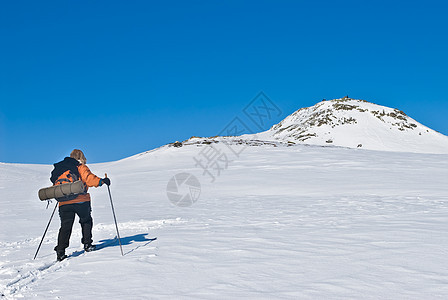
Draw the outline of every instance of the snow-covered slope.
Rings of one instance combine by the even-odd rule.
[[[57,213],[50,227],[37,259],[32,259],[51,213],[53,203],[47,211],[37,197],[38,188],[48,185],[52,166],[0,164],[0,290],[2,298],[65,299],[93,298],[98,299],[396,299],[446,299],[448,295],[448,240],[446,232],[448,216],[448,155],[402,153],[295,145],[287,147],[232,145],[240,157],[233,157],[214,183],[193,160],[211,149],[207,144],[177,147],[164,147],[116,162],[89,165],[98,176],[107,172],[112,181],[111,189],[125,255],[121,257],[106,187],[91,189],[94,224],[94,242],[103,248],[93,253],[82,253],[79,224],[75,222],[70,246],[67,252],[73,257],[56,264],[54,251],[59,223]],[[181,172],[187,172],[197,177],[201,184],[200,198],[189,208],[175,206],[168,200],[166,190],[169,179]],[[213,145],[224,151],[222,143]]]
[[[112,181],[111,188],[125,255],[120,254],[106,187],[91,190],[94,222],[94,241],[101,250],[85,254],[80,243],[80,226],[75,223],[67,260],[57,264],[53,248],[56,243],[59,221],[56,215],[45,238],[38,259],[32,259],[52,210],[37,198],[37,190],[48,185],[52,165],[0,164],[0,289],[2,298],[75,299],[86,296],[101,299],[228,299],[242,298],[263,299],[446,299],[448,295],[448,264],[446,231],[448,216],[448,138],[420,124],[400,111],[359,100],[344,98],[319,103],[312,107],[299,110],[265,132],[235,137],[192,138],[182,143],[171,144],[115,162],[90,165],[91,170],[99,176],[107,172]],[[173,185],[168,184],[178,173],[187,173],[198,178],[201,187],[177,184],[179,190],[167,192]],[[187,195],[193,191],[201,197],[189,208],[173,205],[168,198],[172,194]],[[362,151],[347,148],[375,149]],[[213,183],[209,175],[214,172]]]
[[[332,145],[353,148],[361,147],[365,149],[388,151],[427,153],[448,153],[448,137],[437,132],[419,123],[399,110],[378,105],[361,100],[356,100],[345,97],[341,99],[323,101],[309,108],[303,108],[290,115],[278,124],[274,125],[270,130],[256,135],[258,139],[279,141],[287,143],[302,143],[314,145]]]

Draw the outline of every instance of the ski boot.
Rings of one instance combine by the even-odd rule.
[[[57,246],[53,249],[56,251],[57,257],[57,261],[62,261],[67,258],[67,255],[65,253],[65,249],[63,250],[58,250]]]
[[[94,245],[90,243],[88,244],[84,244],[84,248],[85,252],[91,252],[96,250],[96,245]]]

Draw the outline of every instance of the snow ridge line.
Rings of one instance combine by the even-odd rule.
[[[174,219],[170,219],[154,220],[150,221],[146,220],[124,222],[118,223],[119,229],[144,229],[148,230],[161,228],[167,225],[173,225],[180,224],[188,222],[179,218]],[[5,248],[14,248],[18,246],[34,244],[39,244],[42,236],[32,238],[28,238],[24,240],[13,242],[0,242],[0,249]],[[95,232],[114,230],[112,231],[115,232],[115,224],[106,224],[100,223],[94,225],[93,230]],[[48,243],[49,241],[54,242],[54,236],[51,236],[57,234],[59,229],[57,230],[49,230],[47,233],[48,238],[44,239],[44,244]]]
[[[119,229],[124,229],[122,230],[131,229],[148,230],[157,229],[163,227],[167,225],[173,225],[180,224],[188,222],[179,218],[174,219],[166,219],[149,221],[147,220],[134,221],[124,222],[119,222],[118,225]],[[115,232],[115,224],[103,224],[101,223],[94,225],[93,231],[108,231],[112,230]]]

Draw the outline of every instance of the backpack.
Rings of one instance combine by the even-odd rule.
[[[80,180],[78,175],[73,172],[71,171],[73,170],[67,170],[58,177],[54,184],[54,186],[61,185],[59,184],[73,183]],[[55,198],[58,202],[62,202],[66,201],[73,200],[78,197],[78,195],[87,193],[86,192],[85,188],[83,193],[67,195],[59,198]]]
[[[71,183],[76,181],[80,179],[79,178],[78,175],[74,174],[71,170],[67,170],[58,177],[54,184],[55,185],[57,185],[65,183]]]

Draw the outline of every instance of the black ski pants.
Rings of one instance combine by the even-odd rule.
[[[92,234],[93,220],[91,216],[91,205],[89,200],[88,202],[69,204],[63,205],[59,207],[59,214],[61,222],[61,226],[59,230],[58,240],[57,251],[64,251],[68,247],[73,225],[75,218],[75,213],[79,218],[79,223],[81,224],[82,234],[82,238],[81,240],[82,244],[88,244],[92,243]]]

